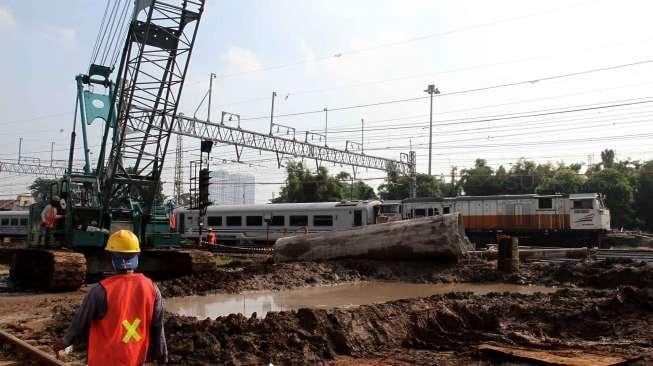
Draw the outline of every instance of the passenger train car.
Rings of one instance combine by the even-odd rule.
[[[494,242],[497,233],[504,233],[519,236],[525,244],[547,242],[555,243],[598,244],[602,235],[610,229],[610,213],[604,204],[602,195],[595,193],[565,195],[561,194],[545,195],[527,194],[521,195],[463,196],[439,199],[428,198],[406,199],[402,201],[402,215],[403,219],[457,212],[462,214],[466,232],[470,240],[478,244]]]
[[[496,234],[503,233],[518,236],[523,244],[567,244],[598,245],[602,236],[610,229],[610,212],[605,206],[601,195],[593,193],[567,195],[559,194],[548,195],[526,194],[521,195],[465,196],[445,198],[418,198],[399,201],[349,201],[337,202],[210,206],[202,224],[204,237],[207,229],[211,228],[217,232],[219,242],[272,242],[281,237],[307,233],[316,233],[398,220],[452,213],[458,213],[462,215],[466,232],[471,241],[479,245],[496,242]],[[177,228],[183,238],[196,239],[199,234],[199,213],[195,210],[175,209]]]
[[[9,237],[27,237],[29,211],[0,211],[0,238]]]
[[[235,243],[273,242],[282,237],[306,233],[316,233],[369,225],[375,223],[381,201],[345,201],[341,202],[291,203],[247,205],[223,205],[209,206],[202,222],[202,236],[206,238],[206,232],[210,228],[217,232],[218,241],[222,243],[228,242]],[[197,210],[177,209],[174,213],[176,217],[177,229],[183,238],[194,239],[199,236],[199,214]]]

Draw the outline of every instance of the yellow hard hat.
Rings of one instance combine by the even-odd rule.
[[[139,240],[137,236],[132,232],[128,230],[119,230],[111,235],[108,240],[105,250],[116,253],[140,253],[140,249]]]

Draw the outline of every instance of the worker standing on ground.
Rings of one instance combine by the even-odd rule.
[[[217,235],[213,229],[209,227],[207,237],[208,245],[212,246],[216,246],[217,244]]]
[[[64,337],[53,347],[56,353],[72,344],[74,340],[79,339],[89,328],[87,361],[89,366],[104,365],[142,365],[148,359],[167,362],[167,349],[163,325],[164,301],[157,286],[148,278],[142,274],[133,272],[137,267],[140,250],[139,241],[135,234],[127,230],[120,230],[111,235],[105,249],[111,253],[112,263],[117,274],[107,278],[92,287],[84,299]]]
[[[45,244],[47,247],[50,243],[50,239],[51,235],[56,223],[56,220],[62,218],[63,216],[58,214],[57,208],[59,204],[60,199],[56,194],[44,208],[41,212],[40,234],[39,241],[40,244]]]

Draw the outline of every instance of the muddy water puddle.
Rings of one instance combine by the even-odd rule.
[[[427,296],[455,292],[471,292],[482,295],[492,292],[506,292],[528,294],[539,292],[548,293],[555,292],[557,288],[498,283],[488,284],[462,283],[440,284],[422,284],[395,282],[357,282],[330,286],[301,288],[281,291],[256,291],[237,294],[215,294],[204,296],[192,296],[166,299],[166,306],[167,310],[181,315],[192,316],[202,319],[207,317],[212,318],[223,316],[233,313],[239,313],[249,316],[254,312],[261,317],[272,311],[294,310],[305,307],[314,308],[348,308],[366,304],[379,303],[395,300]]]

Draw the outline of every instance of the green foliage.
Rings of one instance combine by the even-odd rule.
[[[36,178],[33,182],[28,188],[30,191],[36,202],[43,202],[51,198],[51,185],[57,182],[57,180],[53,179]]]
[[[611,222],[613,227],[624,227],[631,228],[636,226],[636,221],[633,208],[634,189],[627,176],[618,170],[613,168],[606,168],[591,175],[586,183],[581,189],[585,192],[600,192],[606,194],[606,204],[611,212]]]
[[[493,169],[487,165],[487,161],[484,159],[476,159],[474,168],[468,169],[463,169],[461,172],[461,178],[459,183],[464,191],[468,195],[494,195],[502,193],[503,182],[499,180],[504,178],[505,169],[504,169],[499,177],[495,176]]]
[[[568,193],[579,193],[587,180],[586,177],[578,173],[580,166],[567,167],[562,165],[553,172],[553,175],[545,176],[541,181],[536,188],[536,193],[541,194]]]
[[[638,174],[638,181],[635,205],[635,208],[637,216],[642,222],[642,226],[649,230],[653,230],[653,161],[648,161],[640,167]]]
[[[352,186],[351,177],[348,173],[342,172],[335,176],[329,175],[327,167],[320,166],[315,175],[300,162],[290,162],[286,168],[288,174],[285,186],[281,189],[279,197],[273,201],[277,203],[284,202],[326,202],[339,201],[345,199],[371,199],[376,197],[373,188],[361,181],[354,181]]]
[[[388,172],[388,176],[386,183],[382,184],[378,187],[379,197],[384,200],[400,200],[409,197],[410,193],[410,178],[399,174],[399,172],[396,168],[392,167]],[[445,185],[442,180],[436,177],[418,173],[416,176],[416,192],[418,197],[442,197],[444,192],[450,192],[451,189],[449,185]]]

